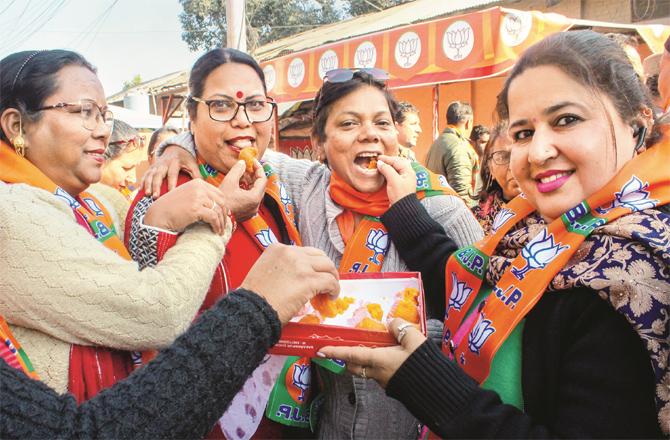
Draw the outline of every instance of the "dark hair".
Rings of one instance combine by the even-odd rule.
[[[507,120],[509,115],[508,96],[510,86],[515,78],[529,68],[541,66],[553,66],[560,69],[576,81],[595,92],[600,92],[609,97],[621,118],[629,124],[643,107],[653,108],[647,89],[641,82],[623,49],[614,40],[592,31],[579,31],[559,32],[548,37],[528,48],[517,62],[505,82],[498,99],[496,110],[501,120]],[[658,137],[658,128],[655,124],[654,131],[647,137],[647,145],[652,145]]]
[[[313,108],[313,121],[311,133],[319,142],[324,142],[326,138],[325,128],[328,116],[331,108],[334,103],[361,88],[365,86],[371,86],[383,93],[387,101],[393,122],[395,122],[395,116],[397,109],[397,103],[391,93],[386,87],[385,83],[375,79],[370,75],[362,71],[355,71],[351,80],[340,82],[334,82],[328,81],[324,82],[316,95]]]
[[[406,120],[406,115],[411,113],[418,114],[419,112],[417,108],[412,104],[406,101],[397,102],[397,109],[394,116],[397,123],[401,124]]]
[[[170,133],[174,135],[179,134],[178,130],[166,126],[164,126],[154,131],[150,138],[148,145],[147,152],[148,157],[152,157],[157,145],[158,138],[162,135],[166,133]]]
[[[608,33],[603,35],[614,41],[623,49],[627,46],[636,46],[638,42],[634,36],[620,33]]]
[[[473,110],[470,104],[465,102],[455,101],[449,104],[446,115],[447,124],[456,124],[461,123],[473,117]]]
[[[211,49],[199,58],[194,64],[189,77],[189,85],[190,95],[188,100],[186,105],[191,119],[195,118],[197,114],[197,102],[190,98],[191,96],[202,97],[205,82],[210,73],[221,65],[232,63],[244,64],[250,67],[256,72],[262,83],[264,92],[267,93],[264,73],[260,66],[253,57],[236,49],[228,48]]]
[[[73,65],[83,67],[96,74],[96,69],[83,57],[78,53],[66,50],[56,50],[36,51],[32,50],[14,53],[0,60],[0,114],[9,108],[14,108],[20,111],[23,116],[32,121],[39,120],[39,113],[37,109],[43,106],[46,99],[55,93],[58,87],[57,74],[62,68]],[[6,134],[0,129],[0,139],[8,141]]]
[[[106,160],[114,160],[124,152],[137,148],[138,144],[137,138],[139,134],[138,130],[121,120],[115,119],[113,125],[112,131],[109,142],[104,154]]]
[[[473,142],[479,140],[483,135],[490,134],[490,130],[486,126],[482,125],[475,125],[472,130],[470,138]]]
[[[654,98],[656,98],[660,97],[659,85],[658,82],[659,74],[655,74],[647,77],[645,84],[647,87],[651,96]]]
[[[490,172],[488,165],[490,158],[490,152],[498,140],[500,138],[506,136],[507,128],[506,120],[497,124],[490,133],[490,137],[484,148],[482,156],[482,163],[480,167],[480,176],[482,184],[481,188],[477,196],[480,202],[485,201],[493,192],[500,192],[502,198],[502,189],[498,183],[493,177]]]

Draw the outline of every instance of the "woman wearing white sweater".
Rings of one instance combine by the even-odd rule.
[[[82,402],[128,374],[134,366],[128,351],[163,348],[189,326],[207,291],[212,275],[222,257],[230,231],[224,207],[224,195],[218,188],[199,181],[184,190],[174,213],[180,229],[186,229],[176,245],[156,267],[140,271],[130,259],[116,232],[123,226],[114,224],[104,205],[85,190],[100,179],[104,150],[109,138],[112,116],[106,105],[104,92],[93,67],[77,53],[61,50],[16,52],[0,61],[0,325],[5,318],[11,331],[22,344],[38,376],[58,392],[70,391]]]

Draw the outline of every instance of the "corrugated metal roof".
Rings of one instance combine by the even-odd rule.
[[[460,11],[464,11],[499,2],[498,0],[417,0],[382,11],[367,14],[337,23],[326,25],[266,44],[256,49],[252,55],[260,62],[291,53],[304,50],[345,39],[415,23],[450,15]]]

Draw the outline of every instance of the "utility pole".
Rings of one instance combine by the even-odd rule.
[[[247,52],[246,24],[245,15],[245,4],[246,0],[226,0],[226,11],[227,33],[227,47],[237,49],[244,52]]]

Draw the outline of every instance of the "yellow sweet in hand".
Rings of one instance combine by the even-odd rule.
[[[244,161],[246,166],[246,173],[252,174],[254,170],[254,161],[258,156],[258,152],[257,148],[253,147],[245,147],[240,151],[239,155],[239,159]]]

